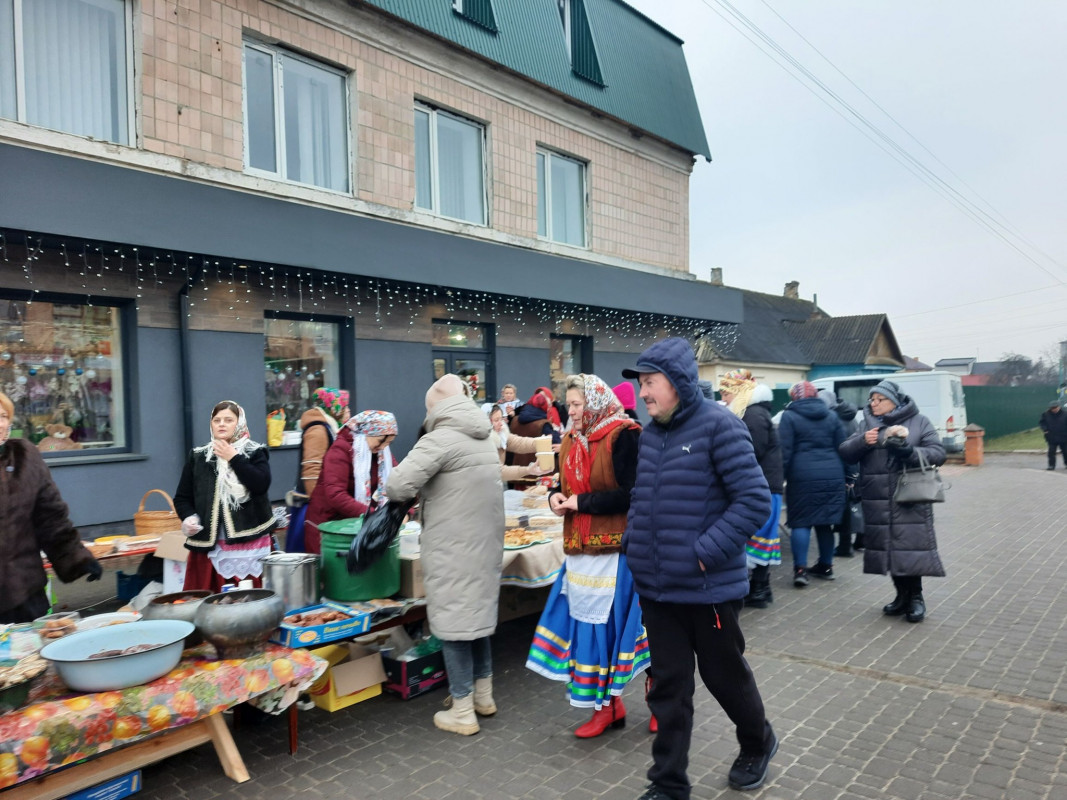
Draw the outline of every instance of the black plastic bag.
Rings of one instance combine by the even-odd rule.
[[[385,506],[369,513],[365,517],[359,533],[353,540],[346,558],[347,571],[351,574],[359,574],[371,567],[384,553],[393,542],[402,526],[409,504],[392,501]]]

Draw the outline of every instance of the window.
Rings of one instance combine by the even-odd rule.
[[[583,373],[593,373],[592,360],[592,341],[591,337],[552,334],[550,338],[550,363],[549,368],[552,390],[557,400],[565,401],[566,387],[567,376]]]
[[[452,6],[455,13],[493,33],[498,32],[491,0],[452,0]]]
[[[125,447],[125,389],[121,327],[121,309],[115,306],[0,299],[0,385],[14,403],[15,411],[11,436],[32,441],[45,453]]]
[[[539,150],[537,154],[538,208],[538,235],[554,241],[579,246],[586,246],[585,225],[585,164],[549,151]]]
[[[267,412],[283,409],[286,415],[285,430],[295,431],[302,412],[311,407],[314,391],[320,387],[349,388],[342,385],[340,350],[340,323],[315,321],[276,316],[266,316],[264,354]]]
[[[449,373],[458,375],[467,385],[469,395],[480,404],[489,401],[488,390],[493,377],[490,354],[493,344],[494,331],[491,325],[434,320],[432,327],[432,364],[434,381]]]
[[[246,42],[244,50],[245,150],[246,168],[251,172],[265,174],[288,181],[312,185],[340,192],[349,192],[349,161],[346,78],[340,71],[317,64],[280,49]]]
[[[129,144],[131,124],[128,59],[128,13],[124,0],[0,0],[0,116],[34,125],[121,144]]]
[[[420,105],[415,108],[416,168],[416,207],[431,211],[439,215],[482,225],[486,224],[486,207],[484,169],[484,128],[480,125],[442,111]]]
[[[597,55],[591,27],[585,9],[585,0],[557,0],[557,5],[563,29],[566,51],[573,73],[601,87],[605,86]]]

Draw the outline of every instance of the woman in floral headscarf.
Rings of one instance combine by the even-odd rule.
[[[539,622],[527,661],[528,668],[550,679],[568,682],[568,697],[572,706],[595,709],[592,718],[574,732],[580,738],[593,738],[610,727],[624,726],[626,711],[620,696],[629,680],[649,666],[649,650],[632,578],[620,548],[636,474],[640,426],[628,417],[612,390],[597,376],[581,374],[567,377],[567,407],[573,428],[564,437],[560,450],[560,488],[549,496],[551,510],[564,518],[564,563]]]
[[[397,423],[393,414],[384,411],[368,410],[353,416],[340,431],[325,456],[319,480],[311,497],[305,524],[305,550],[309,553],[321,553],[321,536],[318,525],[329,520],[356,518],[375,508],[385,504],[384,489],[390,471],[395,464],[389,446],[397,435]]]
[[[772,503],[771,513],[761,529],[752,535],[746,543],[746,555],[750,573],[750,590],[745,599],[745,607],[766,608],[773,600],[768,567],[781,564],[780,538],[778,528],[782,505],[783,471],[781,451],[771,412],[773,396],[769,388],[758,384],[748,369],[737,369],[727,373],[720,379],[718,388],[724,402],[731,411],[742,419],[749,431],[756,457],[770,488]]]
[[[185,547],[191,551],[187,561],[184,588],[221,591],[221,585],[251,578],[258,587],[262,573],[260,558],[271,551],[270,531],[275,523],[268,495],[271,479],[268,448],[250,438],[244,410],[233,401],[222,401],[213,408],[210,421],[211,442],[191,450],[174,497],[175,508],[182,519],[181,527],[187,537]]]

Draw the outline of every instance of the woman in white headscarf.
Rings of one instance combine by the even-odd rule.
[[[275,523],[268,495],[271,479],[268,448],[250,438],[244,410],[234,401],[222,401],[213,408],[210,422],[211,442],[191,450],[174,497],[175,508],[183,521],[181,527],[187,537],[185,547],[191,551],[186,566],[185,589],[206,589],[218,592],[224,584],[251,578],[257,587],[261,585],[262,565],[260,558],[272,551],[270,532]]]
[[[356,518],[385,504],[384,491],[390,472],[394,465],[390,445],[397,435],[398,426],[394,415],[386,411],[368,410],[360,413],[349,419],[326,454],[318,482],[311,497],[305,525],[305,551],[311,553],[321,553],[321,534],[318,526],[325,521]]]

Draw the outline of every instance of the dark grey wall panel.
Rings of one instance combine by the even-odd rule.
[[[518,387],[518,398],[524,402],[529,399],[538,386],[550,386],[549,351],[547,347],[539,348],[513,348],[497,347],[496,374],[497,385],[489,388],[490,400],[498,399],[500,388],[507,383],[513,383]]]
[[[742,293],[693,279],[629,270],[313,206],[13,145],[0,144],[0,170],[5,186],[0,195],[0,225],[43,233],[182,251],[194,250],[207,255],[506,294],[516,294],[516,275],[537,275],[536,290],[538,299],[738,323],[742,321]],[[582,281],[574,282],[575,269],[581,270]]]
[[[158,488],[173,494],[178,484],[184,461],[177,330],[138,328],[138,359],[133,375],[126,376],[133,401],[139,407],[141,424],[140,439],[142,460],[94,464],[52,464],[52,474],[77,526],[131,519],[145,491]],[[149,501],[151,509],[164,509],[163,500],[156,495]]]
[[[414,444],[417,432],[426,416],[425,393],[433,382],[432,351],[429,343],[412,343],[359,339],[356,345],[357,378],[352,405],[353,414],[370,409],[389,411],[397,417],[398,437],[391,448],[398,461]]]

